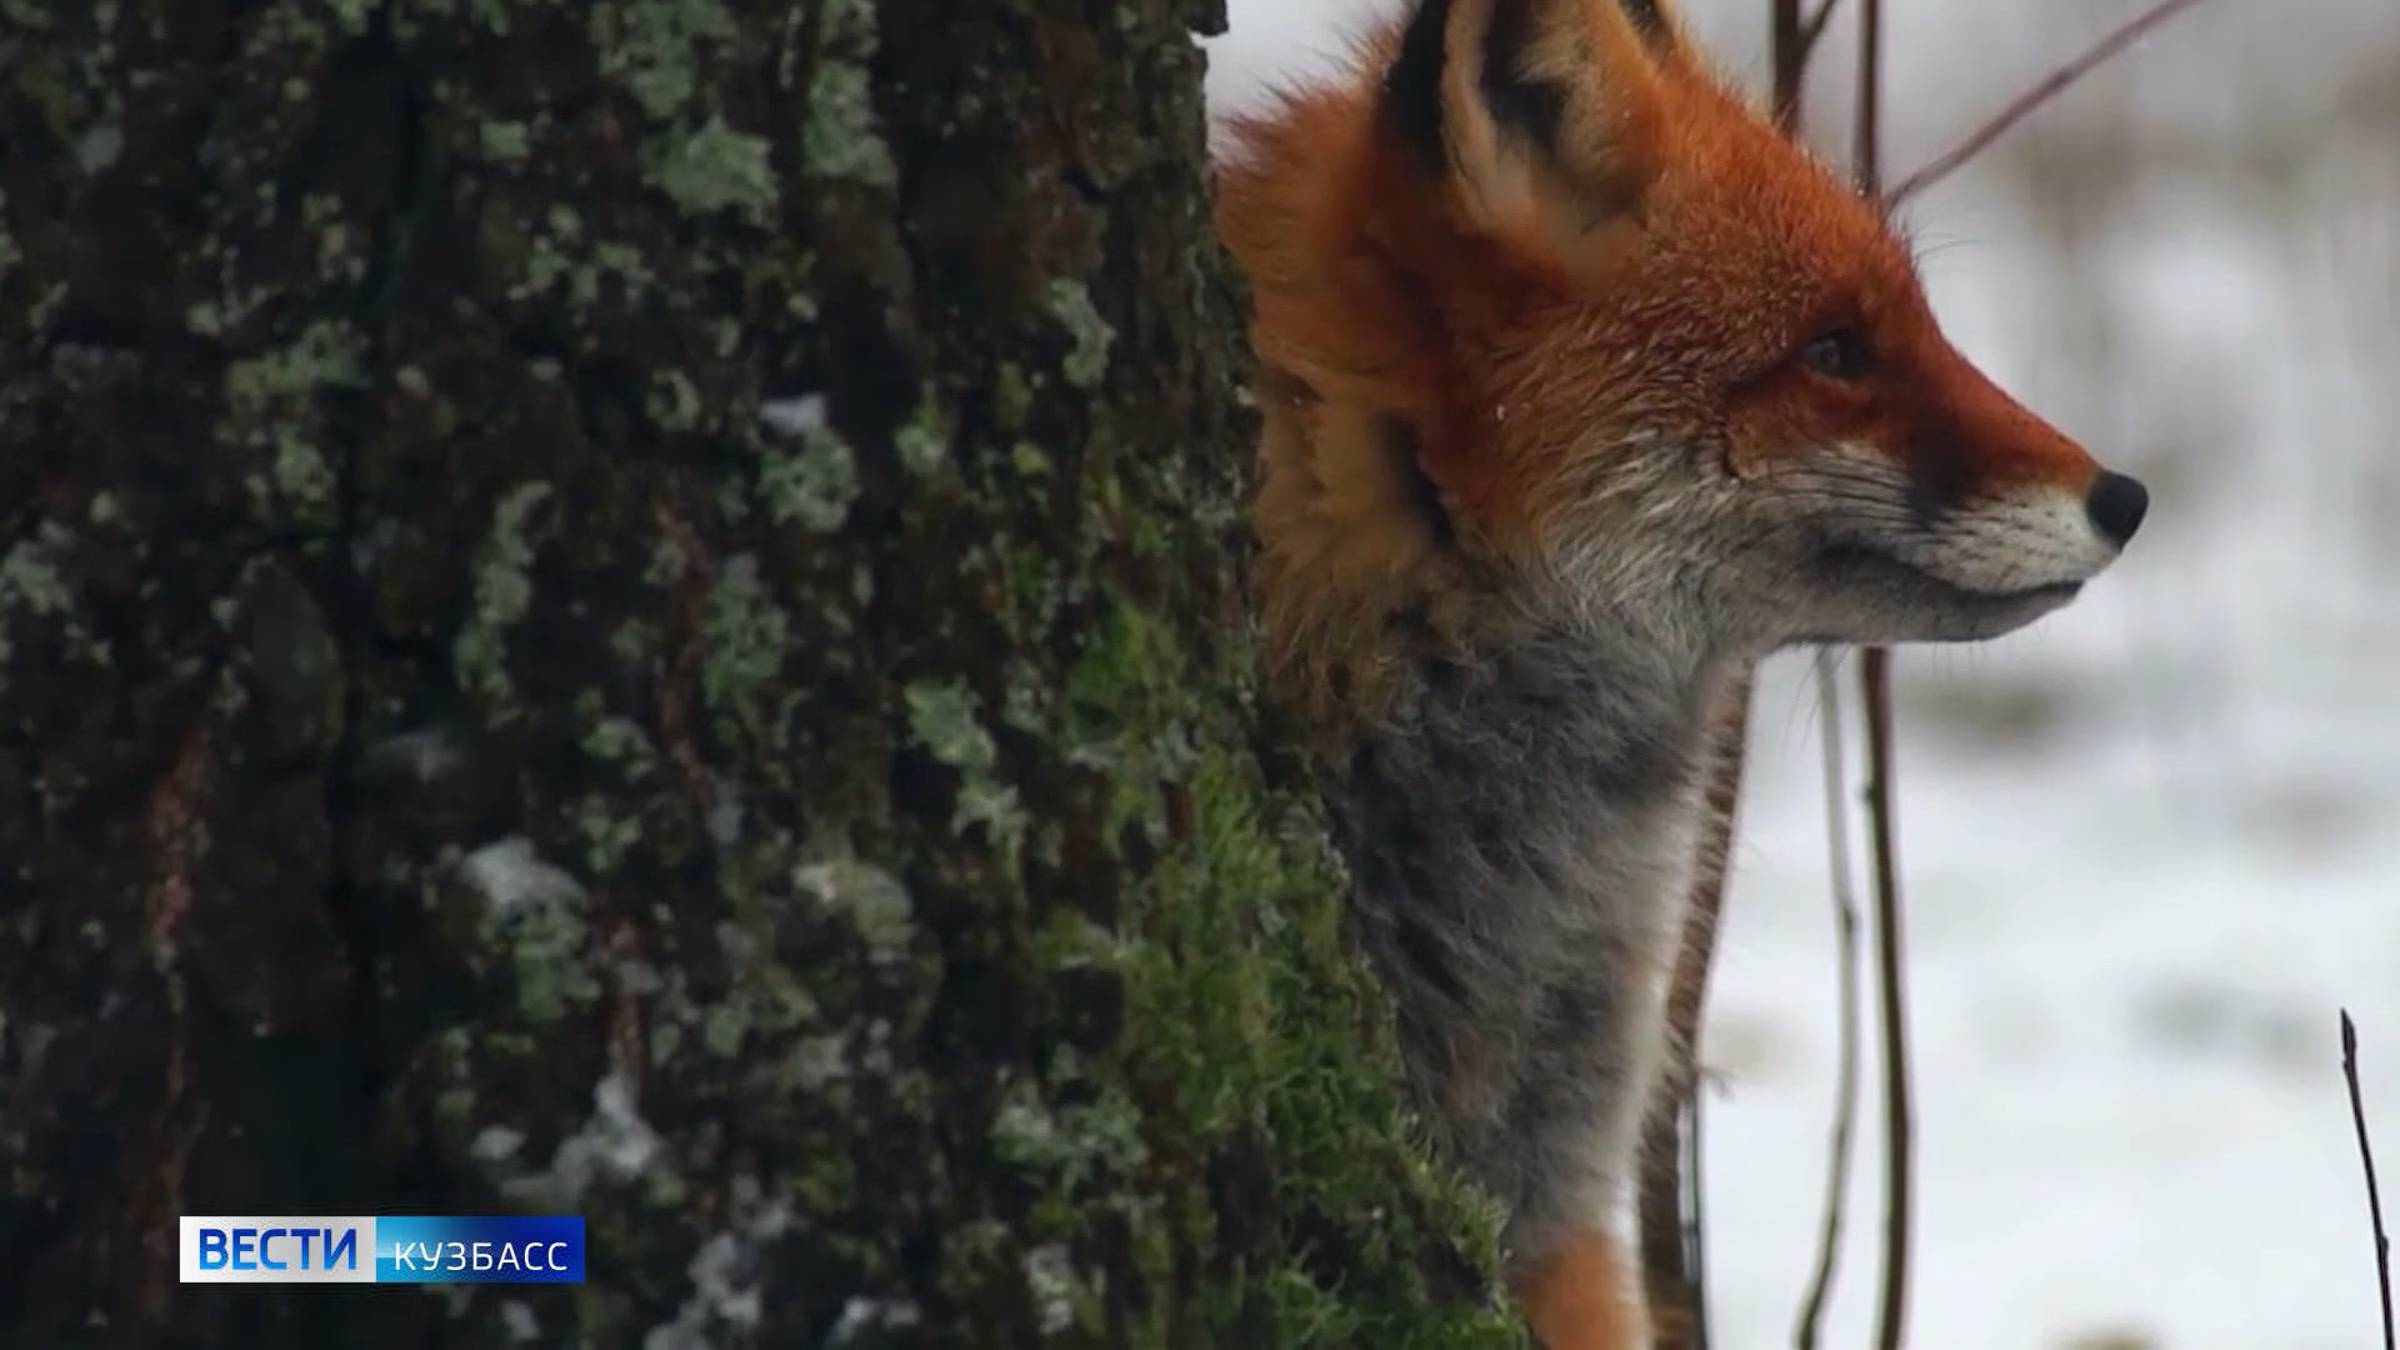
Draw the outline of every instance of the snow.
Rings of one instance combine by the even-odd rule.
[[[2371,1344],[2378,1319],[2362,1186],[2338,1062],[2337,1008],[2359,1018],[2370,1114],[2400,1160],[2400,528],[2400,450],[2392,431],[2400,353],[2399,9],[2373,0],[2320,0],[2308,5],[2203,5],[2082,85],[1908,212],[1935,299],[1960,346],[2113,464],[2149,480],[2158,504],[2128,557],[2070,610],[1999,644],[1902,654],[1899,782],[1919,1149],[1912,1344],[1949,1350],[2126,1345],[2194,1350],[2310,1350]],[[1815,702],[1805,657],[1782,657],[1761,689],[1744,823],[1705,1050],[1724,1087],[1709,1103],[1705,1159],[1716,1343],[1734,1350],[1787,1345],[1816,1243],[1835,1061],[1832,950]],[[1920,163],[2083,42],[2142,8],[2138,0],[2044,0],[2036,5],[1891,6],[1893,164]],[[1231,0],[1231,33],[1210,41],[1212,106],[1232,111],[1338,61],[1343,32],[1396,6],[1376,0]],[[1881,1226],[1879,1116],[1871,1022],[1847,1239],[1826,1344],[1868,1342]],[[1759,82],[1765,6],[1750,0],[1692,1],[1690,18],[1735,77]],[[1850,55],[1834,40],[1812,89],[1822,146],[1838,148]]]

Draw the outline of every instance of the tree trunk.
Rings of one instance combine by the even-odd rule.
[[[1494,1346],[1520,1343],[1490,1286],[1490,1214],[1423,1160],[1396,1105],[1382,1006],[1342,949],[1337,881],[1307,784],[1256,699],[1240,548],[1248,426],[1237,405],[1237,299],[1206,225],[1195,25],[1218,19],[1207,0],[0,0],[0,1344],[244,1346]],[[523,1211],[587,1215],[592,1277],[581,1289],[294,1291],[176,1285],[177,1214]]]

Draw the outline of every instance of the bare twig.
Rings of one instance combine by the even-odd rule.
[[[1861,193],[1871,199],[1882,192],[1881,119],[1883,38],[1881,0],[1862,0],[1860,11],[1860,55],[1854,130],[1854,170]]]
[[[1804,53],[1802,0],[1770,0],[1771,39],[1774,54],[1771,110],[1777,126],[1788,134],[1797,127],[1805,60],[1786,60],[1787,54]]]
[[[1700,1147],[1698,1045],[1723,902],[1723,891],[1743,770],[1753,672],[1745,669],[1735,678],[1715,731],[1717,758],[1709,785],[1708,812],[1668,1005],[1671,1062],[1645,1121],[1642,1180],[1638,1197],[1644,1281],[1658,1324],[1655,1333],[1658,1350],[1706,1350],[1708,1341],[1703,1204],[1699,1193]],[[1802,19],[1801,0],[1770,0],[1775,56],[1775,117],[1787,134],[1797,123],[1808,55],[1838,0],[1821,0],[1813,15]]]
[[[1837,938],[1838,1028],[1837,1078],[1823,1217],[1817,1262],[1793,1336],[1797,1350],[1816,1350],[1836,1271],[1844,1222],[1854,1130],[1859,1050],[1858,917],[1851,881],[1844,731],[1835,650],[1820,647],[1814,661],[1822,727],[1829,867]]]
[[[2386,1350],[2396,1350],[2394,1306],[2390,1264],[2391,1244],[2384,1225],[2374,1161],[2357,1064],[2357,1037],[2354,1022],[2346,1009],[2340,1013],[2340,1031],[2344,1072],[2365,1174],[2380,1290],[2383,1338]]]
[[[1876,881],[1877,970],[1885,1086],[1886,1200],[1884,1256],[1876,1346],[1884,1350],[1897,1350],[1904,1336],[1913,1204],[1913,1127],[1902,958],[1903,937],[1895,844],[1892,713],[1889,651],[1872,647],[1863,654],[1864,686],[1868,712],[1871,772],[1868,794]]]
[[[1806,72],[1812,55],[1839,4],[1839,0],[1821,0],[1804,15],[1803,0],[1770,0],[1773,65],[1772,113],[1778,127],[1790,135],[1799,125]]]
[[[1886,1223],[1876,1343],[1880,1350],[1898,1350],[1904,1337],[1913,1196],[1913,1133],[1901,954],[1902,934],[1895,837],[1893,724],[1889,650],[1871,646],[1862,655],[1862,685],[1868,724],[1870,775],[1868,795],[1876,885],[1877,967],[1885,1085]],[[1859,79],[1854,157],[1860,191],[1871,199],[1881,192],[1881,110],[1883,43],[1881,0],[1861,0]]]
[[[1705,1084],[1696,1064],[1693,1081],[1686,1099],[1689,1120],[1685,1135],[1684,1165],[1688,1179],[1687,1252],[1693,1293],[1691,1339],[1692,1350],[1710,1350],[1711,1340],[1707,1294],[1707,1256],[1705,1240],[1704,1109]]]
[[[1706,1300],[1699,1251],[1702,1242],[1694,1172],[1684,1163],[1693,1137],[1699,1036],[1712,964],[1743,770],[1751,694],[1751,672],[1744,670],[1725,690],[1712,724],[1714,756],[1707,788],[1706,815],[1688,912],[1666,1006],[1672,1059],[1646,1120],[1642,1153],[1645,1165],[1639,1200],[1645,1282],[1654,1311],[1662,1314],[1656,1340],[1661,1350],[1706,1350]]]
[[[1803,66],[1813,51],[1816,44],[1826,30],[1839,4],[1839,0],[1822,0],[1814,12],[1810,15],[1800,35],[1800,59]]]
[[[1920,193],[1965,164],[2046,103],[2177,14],[2197,4],[2200,0],[2163,0],[2103,37],[2078,56],[2053,71],[1951,149],[1904,179],[1887,195],[1887,202],[1894,206]]]
[[[1717,756],[1708,790],[1708,814],[1667,1011],[1673,1061],[1646,1121],[1642,1154],[1646,1164],[1639,1200],[1645,1282],[1654,1310],[1667,1311],[1655,1333],[1659,1350],[1706,1350],[1708,1342],[1703,1207],[1699,1191],[1699,1033],[1722,911],[1726,869],[1740,793],[1754,670],[1744,669],[1734,680],[1715,730]],[[1803,21],[1800,0],[1769,0],[1774,42],[1774,117],[1788,134],[1797,123],[1809,49],[1838,0],[1822,0],[1814,15]]]

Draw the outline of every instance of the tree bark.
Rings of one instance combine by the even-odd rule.
[[[1495,1346],[1521,1343],[1491,1284],[1492,1214],[1423,1158],[1397,1105],[1383,1007],[1342,946],[1338,878],[1301,768],[1257,698],[1241,568],[1248,422],[1238,407],[1238,301],[1207,225],[1195,27],[1221,20],[1206,0],[165,0],[6,1],[0,19],[0,1344],[220,1346]],[[583,1213],[592,1277],[576,1290],[297,1291],[177,1286],[178,1213]]]

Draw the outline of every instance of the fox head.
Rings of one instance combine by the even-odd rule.
[[[1439,622],[1443,591],[1460,596],[1455,622],[1472,626],[1497,607],[1596,613],[1711,652],[1752,654],[1797,641],[1969,640],[2005,633],[2060,605],[2114,559],[2142,522],[2148,495],[1999,390],[1943,338],[1904,244],[1882,213],[1714,79],[1663,0],[1423,0],[1405,25],[1376,39],[1351,82],[1296,93],[1243,125],[1218,181],[1219,225],[1251,282],[1268,434],[1260,511],[1270,632],[1284,660],[1306,664],[1414,588]]]

